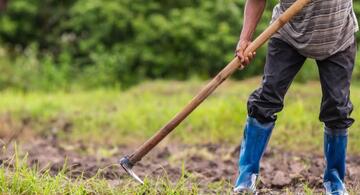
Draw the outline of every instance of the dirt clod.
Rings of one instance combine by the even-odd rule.
[[[276,171],[275,174],[274,179],[273,177],[272,182],[271,184],[275,187],[282,187],[290,184],[291,182],[291,180],[288,175],[287,175],[282,171]]]

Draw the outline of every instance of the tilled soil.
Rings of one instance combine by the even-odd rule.
[[[227,181],[232,184],[235,179],[237,171],[237,163],[239,147],[234,147],[217,144],[191,145],[183,145],[178,144],[165,147],[160,147],[155,149],[146,157],[142,161],[138,163],[134,169],[140,177],[147,177],[150,179],[155,179],[160,176],[166,175],[171,181],[175,181],[181,177],[181,166],[185,165],[186,173],[187,177],[195,177],[200,187],[201,191],[208,193],[213,193],[207,186],[211,183],[219,181]],[[45,139],[34,139],[33,141],[20,145],[21,151],[28,152],[27,163],[31,166],[37,167],[40,171],[49,168],[52,174],[55,174],[64,168],[65,162],[67,166],[66,172],[69,177],[75,178],[81,175],[86,178],[96,176],[107,179],[114,185],[121,185],[125,182],[129,182],[127,174],[117,165],[118,158],[129,153],[135,149],[127,146],[120,146],[108,150],[114,151],[106,158],[99,155],[89,155],[89,152],[83,152],[86,148],[82,144],[68,145],[59,143]],[[284,194],[286,190],[298,194],[303,194],[305,184],[310,188],[314,188],[316,192],[322,193],[322,173],[324,166],[323,155],[304,153],[294,153],[278,150],[274,148],[269,148],[265,154],[261,166],[261,172],[259,186],[260,190],[260,194]],[[357,188],[360,177],[360,156],[349,156],[346,162],[348,162],[346,183],[351,188]],[[13,147],[11,144],[6,151],[0,154],[0,164],[11,169],[14,162]]]

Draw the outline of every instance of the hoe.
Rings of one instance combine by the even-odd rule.
[[[155,134],[136,150],[135,152],[130,155],[125,156],[119,160],[120,165],[122,166],[127,173],[137,181],[143,184],[143,181],[136,175],[132,169],[137,162],[138,162],[161,141],[175,128],[195,109],[224,81],[234,72],[239,69],[241,70],[245,68],[245,67],[236,56],[232,61],[215,76],[193,99],[179,112],[166,124]],[[284,25],[305,6],[311,1],[309,0],[297,0],[294,4],[289,7],[284,13],[263,32],[249,45],[245,51],[245,55],[253,52],[261,46],[275,33]]]

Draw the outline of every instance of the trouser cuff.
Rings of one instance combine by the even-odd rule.
[[[348,134],[348,130],[347,128],[341,129],[332,129],[325,126],[324,131],[327,134],[333,136],[347,136]]]

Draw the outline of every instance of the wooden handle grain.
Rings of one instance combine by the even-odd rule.
[[[244,67],[240,62],[240,60],[236,57],[207,84],[182,110],[178,113],[164,126],[154,135],[136,150],[133,154],[128,157],[130,161],[133,165],[140,160],[162,140],[175,128],[199,105],[224,81],[232,74],[237,70]],[[261,46],[278,30],[284,25],[306,5],[311,0],[298,0],[291,6],[275,21],[263,32],[249,45],[245,51],[246,54],[253,52]]]

